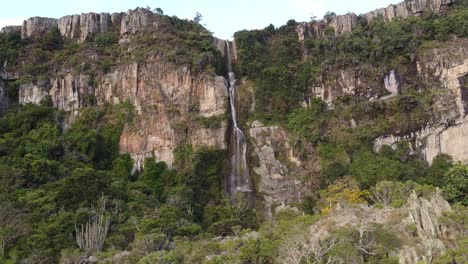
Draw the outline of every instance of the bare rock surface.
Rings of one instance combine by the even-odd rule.
[[[354,206],[339,206],[327,216],[321,219],[311,227],[307,240],[311,247],[318,250],[320,249],[320,241],[323,241],[334,230],[341,227],[354,228],[363,233],[375,224],[381,224],[393,233],[398,236],[402,243],[401,249],[397,253],[400,264],[415,264],[424,261],[430,261],[434,256],[438,256],[442,254],[451,246],[451,242],[454,239],[444,227],[440,224],[439,219],[444,211],[451,211],[451,207],[444,199],[441,194],[441,191],[437,189],[435,193],[429,195],[429,197],[418,197],[414,191],[408,199],[406,204],[400,208],[386,208],[380,209],[364,205]],[[416,227],[416,234],[411,234],[408,230],[409,225]]]

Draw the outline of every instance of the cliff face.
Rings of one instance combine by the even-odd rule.
[[[466,116],[466,99],[463,95],[464,87],[463,88],[464,81],[468,73],[468,42],[465,40],[458,40],[443,47],[429,50],[420,55],[417,62],[417,69],[421,82],[428,86],[439,87],[447,91],[448,95],[440,99],[438,103],[440,108],[437,112],[439,113],[430,124],[420,130],[410,134],[383,136],[375,140],[375,149],[379,150],[382,145],[388,145],[395,146],[396,143],[404,140],[412,142],[411,146],[414,151],[418,151],[422,153],[424,158],[429,162],[433,160],[437,154],[444,153],[451,155],[454,159],[468,163],[468,144],[465,140],[468,132],[468,120]]]
[[[67,38],[82,43],[88,38],[94,35],[107,32],[114,29],[122,35],[127,34],[134,34],[142,31],[148,28],[157,29],[159,16],[144,8],[138,8],[124,13],[87,13],[79,15],[71,15],[62,17],[58,19],[35,17],[30,18],[24,21],[21,31],[23,38],[39,38],[48,30],[54,27],[58,26],[61,34]],[[4,30],[11,30],[7,26]]]
[[[106,72],[96,70],[86,71],[72,69],[64,64],[55,64],[49,68],[46,75],[31,81],[22,81],[19,87],[17,100],[21,104],[31,103],[39,104],[44,97],[51,96],[54,106],[73,115],[79,115],[81,108],[92,105],[116,104],[128,102],[134,106],[137,114],[134,123],[126,125],[120,139],[120,150],[129,153],[135,161],[135,168],[141,168],[144,158],[154,156],[157,161],[165,161],[170,167],[174,161],[174,149],[184,144],[191,144],[194,148],[207,147],[226,149],[227,112],[228,92],[225,77],[216,76],[212,71],[195,70],[190,66],[170,62],[159,53],[147,49],[145,57],[136,62],[131,58],[141,43],[133,39],[143,35],[158,32],[162,16],[147,9],[138,8],[124,13],[92,13],[67,16],[58,19],[35,17],[25,20],[21,29],[21,36],[32,41],[38,40],[53,27],[57,27],[63,37],[81,43],[98,34],[115,31],[119,36],[119,46],[125,46],[127,59],[121,59]],[[6,93],[6,82],[12,82],[29,75],[22,72],[20,65],[3,69],[0,81],[0,105],[2,110],[8,106],[9,99]],[[78,56],[89,56],[88,64],[98,64],[101,55],[91,49]],[[20,31],[19,27],[5,27],[2,32]],[[224,41],[218,40],[220,53],[225,53]],[[166,18],[165,27],[172,26]],[[29,58],[23,58],[25,64]]]
[[[145,157],[152,156],[171,165],[174,161],[174,149],[183,144],[191,144],[196,147],[205,146],[226,149],[227,117],[227,83],[224,78],[207,72],[199,73],[192,68],[167,62],[162,56],[152,54],[138,62],[121,60],[106,73],[91,74],[82,72],[77,73],[64,66],[58,68],[44,79],[23,83],[19,88],[18,103],[39,103],[45,96],[50,95],[55,106],[76,115],[82,107],[87,106],[89,98],[95,98],[97,105],[122,103],[128,101],[135,107],[137,114],[135,124],[126,126],[120,140],[121,151],[130,153],[139,169]],[[446,46],[426,50],[413,56],[414,69],[385,66],[377,68],[370,64],[348,64],[337,67],[330,66],[317,76],[305,93],[303,106],[310,106],[309,98],[320,98],[331,110],[336,100],[347,95],[361,97],[373,102],[390,99],[399,95],[406,86],[414,86],[421,90],[429,87],[443,90],[444,94],[435,98],[438,109],[427,126],[411,133],[404,132],[381,136],[374,141],[376,151],[384,145],[396,146],[397,142],[410,140],[412,151],[423,153],[424,158],[430,162],[439,153],[451,154],[456,160],[468,161],[468,143],[464,140],[468,126],[466,115],[468,96],[463,87],[468,81],[468,43],[466,38],[448,42]],[[253,171],[256,175],[257,190],[265,200],[267,207],[286,202],[301,201],[312,192],[311,185],[317,185],[315,177],[320,169],[317,158],[312,147],[306,146],[307,158],[299,158],[293,147],[294,137],[280,126],[264,125],[259,120],[248,123],[245,132],[248,136]],[[123,13],[92,13],[67,16],[57,19],[34,17],[26,20],[21,28],[22,38],[38,39],[48,30],[56,26],[65,38],[81,43],[95,35],[114,31],[119,37],[120,46],[132,52],[138,50],[139,46],[124,46],[132,42],[132,37],[141,33],[157,35],[162,23],[162,16],[153,13],[149,10],[140,8]],[[333,28],[338,35],[352,32],[364,18],[368,22],[382,15],[385,22],[431,12],[441,13],[457,0],[413,0],[373,11],[359,17],[354,14],[331,17],[322,21],[299,24],[296,29],[301,45],[306,39],[323,37],[328,26]],[[5,73],[0,82],[0,102],[2,106],[8,105],[5,81],[19,79],[19,73]],[[226,60],[227,42],[214,38],[214,45],[221,54],[221,58]],[[206,126],[199,121],[203,119],[223,120],[214,126]],[[232,42],[229,46],[233,61],[237,61],[236,43]],[[6,27],[3,32],[19,31],[19,27]],[[183,56],[185,51],[174,51],[175,57]],[[253,104],[248,106],[251,114],[255,108]],[[351,126],[361,121],[352,119]]]
[[[57,19],[40,17],[33,17],[24,21],[22,27],[21,32],[22,38],[39,38],[43,36],[48,30],[56,26],[57,26]]]
[[[368,24],[374,19],[381,17],[385,23],[397,19],[406,19],[411,16],[420,16],[427,13],[433,13],[437,14],[445,11],[450,6],[458,2],[458,0],[410,0],[394,5],[389,5],[388,7],[379,9],[363,14],[362,17]],[[298,38],[301,41],[307,38],[314,38],[323,37],[324,35],[325,28],[330,27],[334,29],[336,34],[350,33],[358,24],[359,18],[356,14],[348,13],[349,14],[335,16],[321,21],[309,22],[300,23],[297,27]]]
[[[88,36],[95,34],[108,32],[110,27],[120,27],[121,20],[122,14],[120,13],[109,14],[105,13],[98,14],[94,13],[87,13],[89,14],[75,15],[67,16],[59,18],[58,23],[58,27],[62,35],[67,38],[80,42],[84,42]]]
[[[407,52],[405,62],[385,63],[381,56],[373,62],[368,58],[353,58],[354,54],[339,55],[335,58],[321,58],[320,40],[333,42],[342,40],[359,25],[368,23],[381,16],[385,23],[431,13],[439,14],[443,17],[450,7],[458,2],[454,0],[441,1],[437,0],[420,1],[412,0],[373,11],[358,17],[354,13],[341,16],[331,16],[321,21],[299,23],[296,27],[297,38],[301,47],[300,60],[314,64],[318,60],[317,66],[320,70],[307,85],[302,104],[304,108],[313,108],[314,98],[318,98],[325,102],[328,109],[345,116],[333,120],[333,125],[339,126],[340,131],[356,129],[360,134],[373,133],[372,127],[366,127],[367,117],[372,115],[373,109],[365,107],[372,106],[387,108],[375,111],[385,112],[383,118],[389,120],[393,118],[392,113],[397,111],[398,101],[403,97],[413,94],[417,97],[427,93],[431,93],[429,101],[424,101],[425,113],[424,120],[407,120],[404,114],[398,117],[401,123],[408,122],[407,127],[381,122],[382,127],[391,124],[370,139],[374,141],[374,150],[379,151],[383,145],[389,145],[396,149],[398,142],[407,142],[412,154],[417,154],[430,164],[437,155],[443,153],[451,155],[456,161],[468,162],[468,147],[466,139],[468,128],[466,116],[468,96],[466,90],[467,78],[468,41],[464,38],[454,38],[438,44]],[[306,146],[307,157],[295,154],[297,138],[293,133],[288,133],[286,121],[272,118],[276,121],[275,125],[263,125],[269,120],[245,122],[249,132],[252,169],[256,174],[258,191],[265,200],[266,207],[303,200],[314,191],[322,170],[318,155],[312,146]],[[353,101],[364,102],[359,111],[366,112],[361,118],[346,113],[338,112],[340,106],[353,104]],[[262,101],[251,100],[245,108],[251,116],[255,116],[255,104]],[[265,46],[265,50],[283,35],[277,32],[270,35],[272,40]],[[239,34],[239,44],[247,48],[249,44],[242,43],[244,35]],[[344,134],[334,135],[345,141],[351,138]],[[306,52],[314,49],[319,50],[314,57]],[[330,27],[334,29],[336,36],[329,36]],[[350,45],[353,40],[360,41],[358,36],[343,45]],[[269,76],[255,75],[257,77],[269,78]],[[255,40],[256,34],[248,35]],[[270,56],[275,56],[273,48]],[[396,56],[387,60],[396,60]],[[258,42],[265,41],[259,37]],[[262,31],[268,37],[268,32]]]
[[[206,118],[214,118],[225,115],[227,100],[227,85],[224,78],[211,75],[194,76],[187,68],[180,68],[169,64],[153,61],[140,65],[136,63],[120,65],[111,72],[95,77],[97,85],[90,85],[91,77],[87,75],[64,73],[62,77],[58,77],[34,83],[30,82],[20,86],[19,95],[19,103],[33,103],[38,104],[45,96],[50,95],[56,107],[75,114],[79,114],[79,109],[86,105],[86,100],[91,96],[97,99],[97,105],[122,103],[127,101],[133,104],[137,112],[136,123],[125,127],[120,144],[121,150],[129,153],[136,162],[136,166],[140,168],[145,157],[154,156],[158,160],[170,165],[174,162],[173,150],[182,143],[191,143],[194,147],[205,146],[226,149],[225,134],[227,127],[227,121],[222,122],[217,128],[204,128],[194,120],[199,116]]]
[[[315,170],[318,165],[311,154],[308,159],[301,159],[290,143],[291,135],[283,128],[279,126],[265,126],[259,121],[253,121],[248,130],[248,134],[251,140],[251,150],[254,162],[251,166],[257,178],[257,191],[261,196],[264,201],[266,214],[271,217],[273,209],[281,204],[302,201],[308,196],[312,195],[312,187],[314,179],[309,177],[310,172]]]
[[[430,122],[424,127],[417,131],[395,135],[383,136],[375,140],[375,150],[379,150],[382,145],[390,145],[395,147],[397,142],[410,140],[412,151],[422,153],[423,158],[430,163],[438,153],[446,153],[461,161],[468,161],[468,152],[463,138],[466,132],[466,94],[462,86],[468,73],[467,66],[468,55],[467,50],[468,44],[464,38],[449,43],[444,47],[430,49],[414,56],[415,69],[402,69],[382,68],[374,69],[370,66],[362,64],[357,67],[349,66],[328,70],[315,84],[311,89],[310,94],[314,97],[318,97],[331,106],[336,99],[345,95],[356,95],[366,97],[370,100],[386,100],[398,95],[404,86],[415,86],[422,90],[439,87],[445,91],[445,95],[437,98],[437,108]],[[420,16],[427,13],[439,14],[445,12],[447,8],[456,3],[456,0],[413,0],[372,11],[361,16],[367,23],[381,16],[384,22],[390,22],[396,19],[405,19],[411,16]],[[319,38],[324,36],[324,32],[327,27],[332,27],[338,35],[351,32],[358,23],[358,17],[352,13],[341,16],[335,16],[322,21],[298,24],[297,28],[298,38],[300,42],[310,38]]]
[[[416,15],[420,15],[432,12],[437,14],[444,11],[448,7],[453,4],[457,2],[457,0],[413,0],[409,1],[406,1],[395,5],[391,5],[386,8],[381,8],[365,14],[362,16],[368,21],[369,21],[377,17],[382,16],[385,22],[389,22],[395,19],[405,19],[411,16]]]

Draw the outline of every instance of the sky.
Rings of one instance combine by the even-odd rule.
[[[203,16],[201,23],[218,37],[226,39],[232,38],[233,34],[237,31],[245,29],[260,29],[272,24],[278,27],[285,24],[290,18],[299,21],[309,21],[313,15],[320,19],[328,11],[332,11],[338,14],[344,14],[350,11],[359,14],[400,2],[403,0],[234,0],[230,1],[210,0],[2,0],[9,3],[3,4],[0,10],[0,28],[7,25],[20,25],[24,19],[35,16],[58,18],[67,15],[94,12],[121,12],[140,7],[161,8],[165,14],[190,19],[194,18],[196,12],[200,12]]]

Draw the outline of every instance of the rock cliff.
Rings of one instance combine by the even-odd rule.
[[[322,246],[321,242],[329,235],[331,231],[343,227],[349,228],[352,227],[357,229],[361,234],[366,232],[377,223],[385,226],[389,230],[398,236],[402,243],[401,249],[398,253],[399,263],[404,264],[414,264],[423,261],[429,262],[436,256],[443,254],[447,248],[451,248],[454,238],[446,227],[440,224],[439,220],[443,212],[451,211],[451,207],[444,199],[441,195],[440,189],[427,197],[418,197],[414,190],[408,199],[406,204],[400,208],[386,208],[380,209],[363,205],[353,207],[345,206],[341,207],[339,206],[326,217],[322,218],[318,222],[311,226],[310,232],[307,238],[307,245],[316,250],[320,250]],[[409,226],[416,227],[413,235],[408,230]]]
[[[389,22],[395,19],[405,19],[411,16],[416,15],[420,15],[431,12],[435,13],[439,13],[444,11],[448,7],[457,2],[457,0],[413,0],[409,1],[405,1],[401,3],[395,5],[391,5],[385,8],[378,9],[363,15],[363,16],[368,22],[377,17],[382,17],[385,22]]]
[[[451,155],[454,159],[459,161],[468,162],[468,143],[465,138],[468,134],[468,121],[465,108],[466,103],[466,99],[463,95],[464,87],[464,81],[468,73],[468,42],[465,40],[457,40],[449,45],[424,52],[417,60],[417,69],[421,82],[428,86],[437,87],[444,89],[448,92],[449,96],[442,98],[439,102],[439,116],[434,117],[433,121],[425,127],[420,130],[409,134],[382,136],[375,140],[375,149],[379,150],[382,145],[388,145],[395,146],[396,142],[405,141],[412,142],[411,146],[414,151],[419,151],[428,162],[431,162],[436,155],[440,153],[445,153]]]
[[[120,65],[111,72],[96,77],[94,86],[90,84],[91,76],[81,74],[75,75],[66,73],[62,76],[42,81],[22,84],[19,90],[19,103],[39,103],[45,96],[50,95],[55,106],[68,112],[79,114],[79,109],[86,105],[86,101],[89,96],[96,98],[98,105],[123,103],[127,101],[134,105],[138,114],[136,124],[126,126],[122,135],[120,145],[122,151],[130,153],[139,168],[145,157],[154,156],[157,160],[166,162],[170,166],[174,161],[173,150],[183,143],[191,143],[194,147],[205,146],[226,149],[225,136],[227,125],[227,121],[222,122],[217,128],[205,128],[196,122],[196,117],[213,118],[225,115],[227,100],[227,84],[224,78],[211,75],[195,76],[189,69],[177,67],[170,64],[154,62],[148,62],[144,64],[126,64]]]
[[[38,17],[33,17],[25,20],[21,29],[23,38],[39,38],[48,30],[54,27],[58,27],[61,34],[66,38],[82,43],[88,38],[98,34],[107,32],[113,29],[122,35],[139,33],[148,28],[157,29],[159,15],[155,14],[149,10],[144,8],[138,8],[124,13],[86,13],[79,15],[71,15],[62,17],[58,19]],[[17,29],[14,27],[5,27],[5,30]]]
[[[206,146],[226,149],[227,119],[228,85],[225,78],[206,72],[199,73],[193,68],[168,61],[163,56],[157,55],[145,57],[136,62],[134,54],[142,48],[137,45],[128,45],[136,35],[158,36],[162,27],[162,16],[142,7],[123,13],[91,13],[67,16],[57,19],[35,17],[25,20],[21,29],[22,38],[36,39],[55,26],[65,38],[82,43],[96,35],[113,31],[119,38],[119,47],[132,55],[122,59],[107,72],[90,73],[74,71],[62,65],[44,79],[24,82],[19,86],[18,103],[39,103],[45,96],[50,95],[55,106],[70,113],[77,115],[80,109],[88,104],[88,98],[95,98],[97,105],[114,104],[129,102],[135,107],[137,114],[136,122],[125,127],[120,140],[120,147],[123,152],[128,152],[136,162],[136,167],[140,168],[145,157],[152,156],[171,165],[174,161],[174,150],[182,144],[191,144],[195,147]],[[409,133],[398,131],[394,134],[384,135],[374,140],[375,150],[379,150],[384,144],[394,146],[401,141],[409,141],[413,151],[423,153],[424,158],[429,162],[439,153],[451,154],[456,160],[468,161],[468,142],[464,140],[468,130],[467,109],[468,95],[462,87],[468,82],[468,42],[464,39],[457,39],[442,47],[434,48],[412,55],[414,68],[382,66],[377,68],[370,64],[349,64],[328,67],[315,77],[304,97],[304,107],[310,105],[309,98],[320,98],[331,110],[337,99],[348,95],[362,97],[370,101],[389,100],[399,95],[406,86],[413,86],[419,89],[437,88],[448,92],[434,100],[440,109],[427,125]],[[311,147],[306,150],[311,154],[307,159],[298,157],[292,146],[292,136],[283,128],[254,121],[248,123],[246,131],[248,138],[253,171],[256,175],[257,191],[261,193],[267,207],[286,202],[301,201],[312,192],[311,187],[319,170],[318,162]],[[337,35],[350,33],[360,22],[368,22],[382,15],[385,22],[430,12],[441,13],[457,0],[413,0],[370,12],[359,17],[354,14],[329,17],[325,20],[299,24],[296,29],[299,41],[323,37],[328,27],[332,27]],[[221,59],[226,60],[227,48],[231,49],[233,62],[237,62],[236,43],[231,42],[228,48],[226,41],[214,38],[214,46],[221,54]],[[3,107],[7,105],[5,81],[18,79],[18,74],[7,73],[0,82],[0,102]],[[207,126],[198,121],[202,119],[224,119],[213,126]],[[177,58],[185,56],[184,50],[171,51],[171,55]],[[2,32],[18,32],[20,27],[5,27]],[[163,53],[160,47],[154,47],[157,53]],[[255,108],[253,104],[248,106],[251,113]],[[360,120],[351,119],[351,126]],[[98,56],[91,53],[90,58]]]
[[[136,168],[141,168],[143,160],[147,157],[153,156],[159,161],[165,161],[170,167],[174,161],[173,151],[183,144],[191,144],[195,149],[202,146],[226,149],[227,145],[225,137],[228,124],[226,116],[228,97],[227,82],[224,77],[217,76],[211,71],[202,71],[194,69],[190,66],[167,60],[163,54],[147,49],[145,57],[135,63],[134,55],[140,44],[132,39],[141,33],[161,35],[160,28],[162,16],[144,8],[138,8],[124,13],[93,13],[65,16],[58,19],[35,17],[25,20],[21,28],[12,26],[3,28],[1,32],[21,31],[22,38],[28,38],[34,41],[41,38],[47,31],[57,26],[61,35],[66,38],[81,43],[92,39],[96,35],[108,32],[115,32],[119,37],[119,44],[124,50],[119,54],[123,57],[107,71],[85,71],[73,69],[63,64],[56,64],[48,70],[47,74],[38,79],[27,74],[27,79],[18,67],[20,63],[10,69],[3,67],[0,82],[0,109],[7,107],[9,100],[6,95],[6,82],[24,79],[19,86],[17,101],[21,104],[31,103],[39,104],[44,97],[51,96],[54,106],[73,115],[79,115],[81,108],[94,104],[100,105],[130,102],[136,110],[137,116],[134,123],[126,125],[120,139],[121,152],[128,152],[136,162]],[[90,58],[82,64],[94,67],[99,63],[101,54],[89,48],[86,54],[79,54]],[[225,54],[224,41],[214,39],[215,44],[224,58]],[[167,17],[165,21],[165,31],[174,26]],[[30,58],[21,58],[27,63]],[[204,60],[205,65],[212,62]]]
[[[86,13],[88,14],[74,15],[62,17],[58,19],[58,27],[60,31],[63,36],[70,39],[75,40],[81,43],[83,42],[90,36],[101,33],[104,33],[108,31],[112,28],[119,28],[120,26],[122,14],[120,13],[115,13],[111,14],[105,13],[98,14],[94,13]]]
[[[254,173],[260,177],[257,180],[257,191],[264,199],[267,215],[271,216],[273,208],[280,204],[285,203],[299,202],[304,200],[308,196],[312,195],[311,181],[304,180],[301,176],[304,176],[312,170],[315,164],[313,160],[307,159],[302,161],[297,155],[289,142],[291,137],[285,129],[278,126],[265,126],[259,121],[254,121],[250,126],[248,133],[251,140],[252,158],[256,162],[252,164]]]
[[[33,17],[24,21],[22,27],[21,31],[22,33],[22,38],[31,38],[36,39],[42,37],[46,32],[52,28],[57,26],[58,22],[57,19],[40,17]]]
[[[360,16],[368,23],[374,19],[381,17],[384,22],[389,22],[395,19],[405,19],[411,16],[419,16],[428,13],[440,13],[445,11],[450,6],[458,2],[458,0],[409,0],[401,3],[372,11]],[[334,29],[336,34],[350,33],[358,25],[359,17],[355,14],[349,13],[344,15],[332,16],[321,21],[317,21],[300,23],[297,27],[297,31],[299,40],[302,41],[307,38],[316,38],[323,37],[327,27],[330,27]]]

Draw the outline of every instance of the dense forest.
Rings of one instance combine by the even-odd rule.
[[[240,31],[235,34],[238,59],[234,66],[236,73],[244,79],[241,87],[251,86],[255,96],[251,98],[240,93],[240,99],[254,100],[255,110],[251,114],[244,105],[239,113],[242,125],[255,120],[284,127],[293,137],[294,152],[305,158],[308,146],[316,150],[320,165],[318,183],[312,187],[314,195],[307,197],[301,202],[276,211],[270,218],[261,210],[249,207],[244,197],[229,197],[224,193],[222,182],[226,167],[227,150],[213,148],[194,149],[188,142],[175,149],[173,166],[147,158],[142,170],[136,170],[130,155],[119,151],[119,140],[124,127],[133,123],[138,111],[131,102],[98,105],[93,97],[74,115],[54,107],[49,95],[38,104],[13,104],[0,116],[0,263],[95,263],[124,263],[399,263],[396,254],[409,241],[403,241],[391,229],[377,225],[369,229],[364,241],[359,229],[338,228],[321,241],[323,248],[333,249],[301,255],[296,262],[291,260],[293,250],[289,246],[302,240],[295,240],[315,223],[331,214],[338,204],[349,206],[367,205],[373,208],[402,208],[413,191],[419,197],[431,197],[439,188],[454,210],[443,215],[441,224],[458,231],[455,246],[429,263],[463,263],[467,260],[468,184],[468,165],[453,160],[449,155],[440,154],[429,165],[403,141],[395,149],[384,145],[377,154],[373,148],[373,140],[382,134],[411,132],[429,122],[436,113],[434,98],[444,92],[433,89],[420,90],[416,80],[410,80],[397,97],[384,101],[369,101],[363,96],[341,96],[331,106],[317,98],[309,98],[307,88],[334,76],[330,73],[343,66],[358,65],[367,69],[369,80],[380,73],[371,70],[396,68],[409,73],[416,53],[468,37],[468,6],[465,0],[443,14],[427,14],[387,23],[378,18],[367,24],[361,17],[357,27],[349,34],[338,35],[328,26],[324,38],[308,38],[299,46],[295,20],[277,28],[271,25],[262,30]],[[56,27],[38,41],[23,39],[16,33],[0,33],[0,61],[7,61],[6,67],[16,67],[14,61],[22,61],[21,70],[25,75],[5,87],[10,98],[18,98],[19,85],[29,81],[39,82],[60,65],[92,76],[125,61],[144,62],[148,54],[157,54],[175,65],[188,65],[195,72],[210,72],[226,76],[220,53],[214,48],[212,35],[196,22],[165,16],[165,34],[138,36],[138,47],[130,53],[118,45],[119,36],[114,32],[99,35],[80,44],[64,39]],[[208,128],[221,121],[207,118],[203,120]],[[416,233],[416,227],[407,225],[408,234]],[[350,119],[360,120],[354,128],[348,124]],[[240,105],[249,103],[239,99]],[[90,53],[99,56],[83,56]]]

